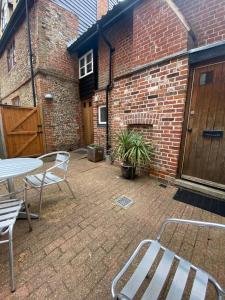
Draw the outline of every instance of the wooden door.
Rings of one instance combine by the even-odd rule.
[[[2,119],[4,135],[8,158],[34,156],[38,156],[44,153],[43,135],[42,130],[42,125],[40,115],[40,110],[37,106],[36,108],[24,107],[3,106],[0,108]]]
[[[190,104],[188,120],[184,155],[182,173],[182,178],[188,179],[209,185],[224,188],[225,186],[225,122],[225,63],[222,62],[196,68],[194,71],[192,86],[191,100]]]
[[[93,121],[93,115],[92,100],[85,100],[87,101],[82,101],[82,108],[83,126],[83,138],[84,144],[85,146],[93,143],[94,142],[94,138]]]

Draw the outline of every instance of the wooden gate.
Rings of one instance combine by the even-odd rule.
[[[5,144],[8,158],[19,157],[38,156],[44,153],[43,134],[42,130],[42,126],[39,107],[23,107],[5,106],[1,106],[0,110],[2,117],[3,128],[4,134]]]
[[[182,178],[206,184],[212,186],[221,188],[225,188],[225,63],[222,62],[195,68],[194,73],[192,87],[191,99],[188,118],[185,148],[182,172]]]

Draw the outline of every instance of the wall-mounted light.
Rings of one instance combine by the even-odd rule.
[[[47,94],[45,94],[45,100],[50,101],[54,100],[53,99],[53,95],[49,93]]]

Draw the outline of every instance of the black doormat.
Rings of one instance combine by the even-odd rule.
[[[205,210],[219,215],[225,217],[225,201],[219,200],[205,196],[189,191],[185,190],[179,188],[173,198],[175,200],[200,208]]]

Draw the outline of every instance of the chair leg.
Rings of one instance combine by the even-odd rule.
[[[57,184],[59,191],[63,192],[62,191],[62,188],[60,186],[58,182]]]
[[[32,230],[32,226],[31,221],[30,214],[27,202],[27,186],[25,183],[24,192],[24,202],[27,218],[28,223],[29,227],[29,231],[31,232]]]
[[[75,197],[75,195],[68,181],[66,179],[65,181],[73,197],[74,199]]]
[[[13,228],[11,225],[9,228],[9,258],[10,277],[11,285],[11,292],[14,292],[16,290],[14,274],[14,265],[13,248]]]
[[[41,218],[41,211],[42,207],[43,195],[43,186],[40,190],[40,194],[39,207],[39,221]]]

